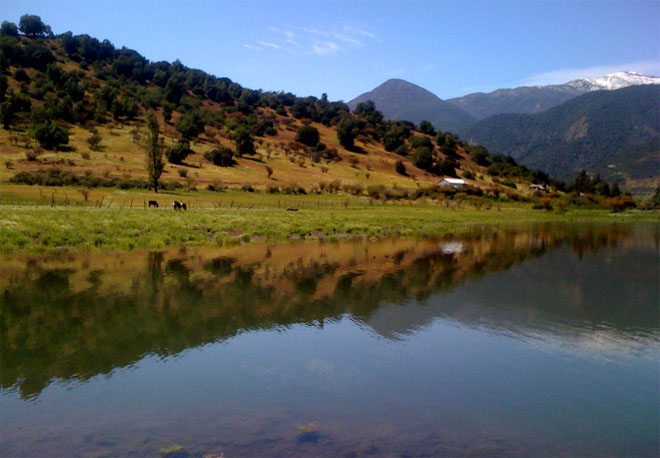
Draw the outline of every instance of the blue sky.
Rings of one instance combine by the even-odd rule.
[[[0,0],[0,19],[17,23],[23,13],[38,14],[57,34],[70,30],[75,34],[84,33],[136,50],[152,61],[180,59],[185,65],[229,78],[248,88],[290,91],[300,96],[328,94],[330,99],[347,101],[391,78],[401,78],[424,87],[442,98],[456,97],[472,92],[524,85],[561,83],[580,77],[592,77],[622,70],[630,70],[649,75],[660,76],[660,0],[594,1],[441,1],[388,0],[314,1],[168,1],[106,1]]]

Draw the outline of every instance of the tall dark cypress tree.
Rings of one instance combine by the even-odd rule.
[[[158,193],[159,180],[164,168],[163,151],[163,147],[159,137],[159,125],[154,112],[148,113],[147,126],[148,134],[147,132],[146,155],[146,163],[150,184],[154,187],[154,192]]]

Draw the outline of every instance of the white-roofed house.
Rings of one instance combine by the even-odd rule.
[[[458,178],[444,178],[444,179],[438,182],[438,186],[443,187],[451,187],[457,189],[462,188],[466,186],[466,184],[465,180]]]

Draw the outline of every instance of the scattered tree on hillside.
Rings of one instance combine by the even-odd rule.
[[[147,141],[145,149],[146,149],[146,165],[149,177],[149,181],[156,193],[158,192],[159,180],[164,170],[163,151],[163,146],[160,141],[159,134],[159,124],[153,112],[149,112],[147,120]]]
[[[400,160],[397,160],[395,164],[395,171],[400,174],[406,176],[407,174],[406,168],[404,163]]]
[[[0,26],[0,34],[10,36],[14,36],[14,37],[18,36],[18,30],[17,25],[13,23],[8,21],[3,21],[1,25]]]
[[[430,122],[426,120],[422,120],[419,125],[419,126],[417,130],[422,133],[424,134],[431,135],[431,136],[435,135],[435,130],[433,126]]]
[[[192,111],[185,114],[181,119],[177,126],[177,130],[181,133],[183,137],[189,140],[196,138],[199,134],[203,132],[205,127],[204,123],[196,111]]]
[[[340,143],[343,147],[349,150],[354,149],[354,142],[358,132],[360,128],[360,124],[357,119],[349,115],[342,118],[336,128],[337,132],[337,136]]]
[[[296,142],[299,142],[311,147],[313,147],[317,145],[320,139],[319,131],[315,127],[307,125],[303,125],[297,129],[297,133],[295,139]]]
[[[102,136],[97,132],[93,132],[91,136],[86,139],[88,140],[86,140],[90,147],[93,151],[98,151],[100,146],[100,142],[102,141]]]
[[[236,148],[236,152],[237,156],[241,157],[245,155],[250,155],[255,154],[255,150],[253,141],[252,137],[249,132],[246,128],[241,127],[237,129],[234,133],[234,141]]]
[[[438,175],[451,176],[455,178],[456,174],[455,168],[458,167],[458,163],[452,158],[448,158],[442,160],[437,163],[435,169],[435,173]]]
[[[185,138],[179,140],[175,145],[167,149],[166,155],[168,162],[176,164],[182,164],[182,163],[188,155],[193,154],[193,152],[190,148],[189,142]]]
[[[413,149],[424,147],[428,148],[431,151],[433,151],[434,147],[432,143],[428,137],[415,136],[411,136],[409,139],[411,145]]]
[[[68,144],[69,138],[68,130],[53,120],[48,120],[44,122],[34,125],[32,129],[33,138],[39,142],[40,146],[46,149],[57,149],[64,145]]]
[[[429,170],[432,168],[434,159],[433,155],[431,151],[428,147],[423,146],[415,149],[410,156],[411,160],[415,166],[423,170]]]
[[[224,147],[220,147],[207,152],[203,156],[208,160],[217,166],[226,167],[234,166],[235,162],[233,159],[233,152],[230,148]]]
[[[36,15],[24,14],[26,15],[21,16],[19,24],[19,30],[28,37],[32,38],[39,37],[44,37],[52,35],[51,27],[43,23],[40,17]]]

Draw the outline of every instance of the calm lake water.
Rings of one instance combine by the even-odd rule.
[[[62,253],[46,256],[14,255],[0,261],[1,349],[1,456],[157,456],[224,457],[281,456],[657,456],[660,452],[660,370],[659,229],[657,224],[549,224],[518,227],[476,228],[469,233],[437,239],[297,243],[114,254]]]

